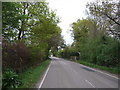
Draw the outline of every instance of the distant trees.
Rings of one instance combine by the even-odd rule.
[[[3,38],[3,67],[9,67],[14,68],[14,69],[19,71],[18,68],[21,69],[25,69],[22,67],[26,66],[35,65],[39,63],[43,60],[45,60],[47,59],[49,54],[49,50],[53,48],[57,49],[58,47],[62,42],[61,30],[59,26],[57,24],[60,22],[59,17],[56,16],[55,12],[49,9],[48,4],[49,3],[43,2],[3,2],[2,5],[3,10],[2,11],[3,16],[2,14],[3,34],[2,32]],[[15,63],[19,64],[16,67]],[[9,63],[6,62],[10,61],[9,62]]]
[[[99,25],[95,23],[95,21],[88,19],[82,19],[84,20],[79,20],[75,23],[73,23],[72,29],[74,40],[75,46],[77,49],[79,53],[80,51],[81,55],[81,60],[87,61],[92,63],[106,66],[118,66],[119,58],[119,54],[118,56],[120,49],[120,43],[117,39],[110,36],[106,34],[104,30],[99,30]]]
[[[108,0],[103,1],[103,0],[99,1],[98,3],[98,1],[87,4],[87,8],[89,9],[89,16],[85,19],[78,19],[77,22],[73,22],[71,26],[72,26],[72,29],[71,29],[74,40],[73,45],[69,46],[62,50],[63,55],[67,56],[67,58],[70,58],[71,56],[70,51],[71,53],[71,50],[76,52],[80,52],[80,60],[81,60],[99,65],[110,67],[118,67],[120,63],[120,42],[120,36],[119,38],[120,31],[119,33],[120,27],[120,16],[118,12],[119,12],[120,7],[120,2],[115,2],[112,0],[108,1]]]

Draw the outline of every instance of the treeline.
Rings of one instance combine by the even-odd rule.
[[[3,40],[2,49],[2,59],[3,73],[6,68],[11,68],[18,73],[19,73],[32,66],[35,66],[43,61],[48,59],[50,49],[54,47],[53,51],[57,49],[57,48],[63,41],[61,34],[61,29],[57,25],[60,21],[58,16],[56,16],[55,12],[49,9],[48,4],[47,2],[3,2],[2,5],[2,26],[3,24],[2,33]]]
[[[57,25],[60,21],[59,18],[54,11],[50,10],[47,2],[3,2],[2,5],[2,35],[3,39],[2,46],[2,85],[3,88],[17,88],[25,83],[20,79],[23,79],[20,75],[29,69],[37,67],[38,65],[42,65],[43,61],[47,60],[49,59],[49,55],[51,52],[53,53],[58,50],[58,46],[59,46],[64,43],[64,42],[61,35],[61,30],[59,26]],[[46,67],[41,67],[44,68]]]
[[[59,51],[59,55],[65,58],[71,58],[74,56],[78,56],[80,60],[84,61],[98,65],[110,67],[119,67],[120,63],[120,19],[119,21],[120,15],[120,2],[119,2],[112,0],[111,1],[105,0],[106,1],[100,0],[102,1],[89,3],[86,6],[89,11],[88,12],[89,16],[85,19],[78,19],[77,22],[72,23],[72,29],[71,29],[74,40],[73,44],[70,46],[65,47],[64,49]],[[73,53],[75,54],[70,54]]]

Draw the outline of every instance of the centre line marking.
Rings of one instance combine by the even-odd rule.
[[[95,87],[90,81],[86,80],[85,81],[91,85],[91,86],[95,88]]]

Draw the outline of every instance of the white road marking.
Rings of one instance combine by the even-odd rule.
[[[88,68],[97,72],[99,72],[107,75],[114,78],[119,79],[119,78],[114,76],[101,71],[97,70],[94,69],[84,65],[80,64],[81,65]]]
[[[95,87],[90,81],[86,80],[85,81],[91,85],[91,86],[95,88]]]
[[[81,65],[94,71],[102,73],[111,77],[115,78],[116,79],[120,79],[118,77],[111,75],[107,73],[103,72],[99,70],[96,70],[90,67],[83,65],[82,64],[70,61],[71,62],[76,64]]]
[[[51,61],[48,67],[42,80],[39,86],[38,90],[40,89],[46,77],[51,65],[52,61]]]

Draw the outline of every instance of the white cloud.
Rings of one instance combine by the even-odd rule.
[[[62,35],[63,35],[66,42],[66,44],[71,44],[73,42],[73,38],[71,37],[71,33],[68,31],[71,29],[70,24],[72,24],[72,23],[77,21],[77,19],[81,19],[86,17],[85,14],[85,8],[88,1],[94,1],[92,0],[47,0],[48,3],[49,1],[49,6],[52,10],[56,10],[57,15],[61,17],[61,23],[59,23],[60,28],[61,26],[62,31]]]

